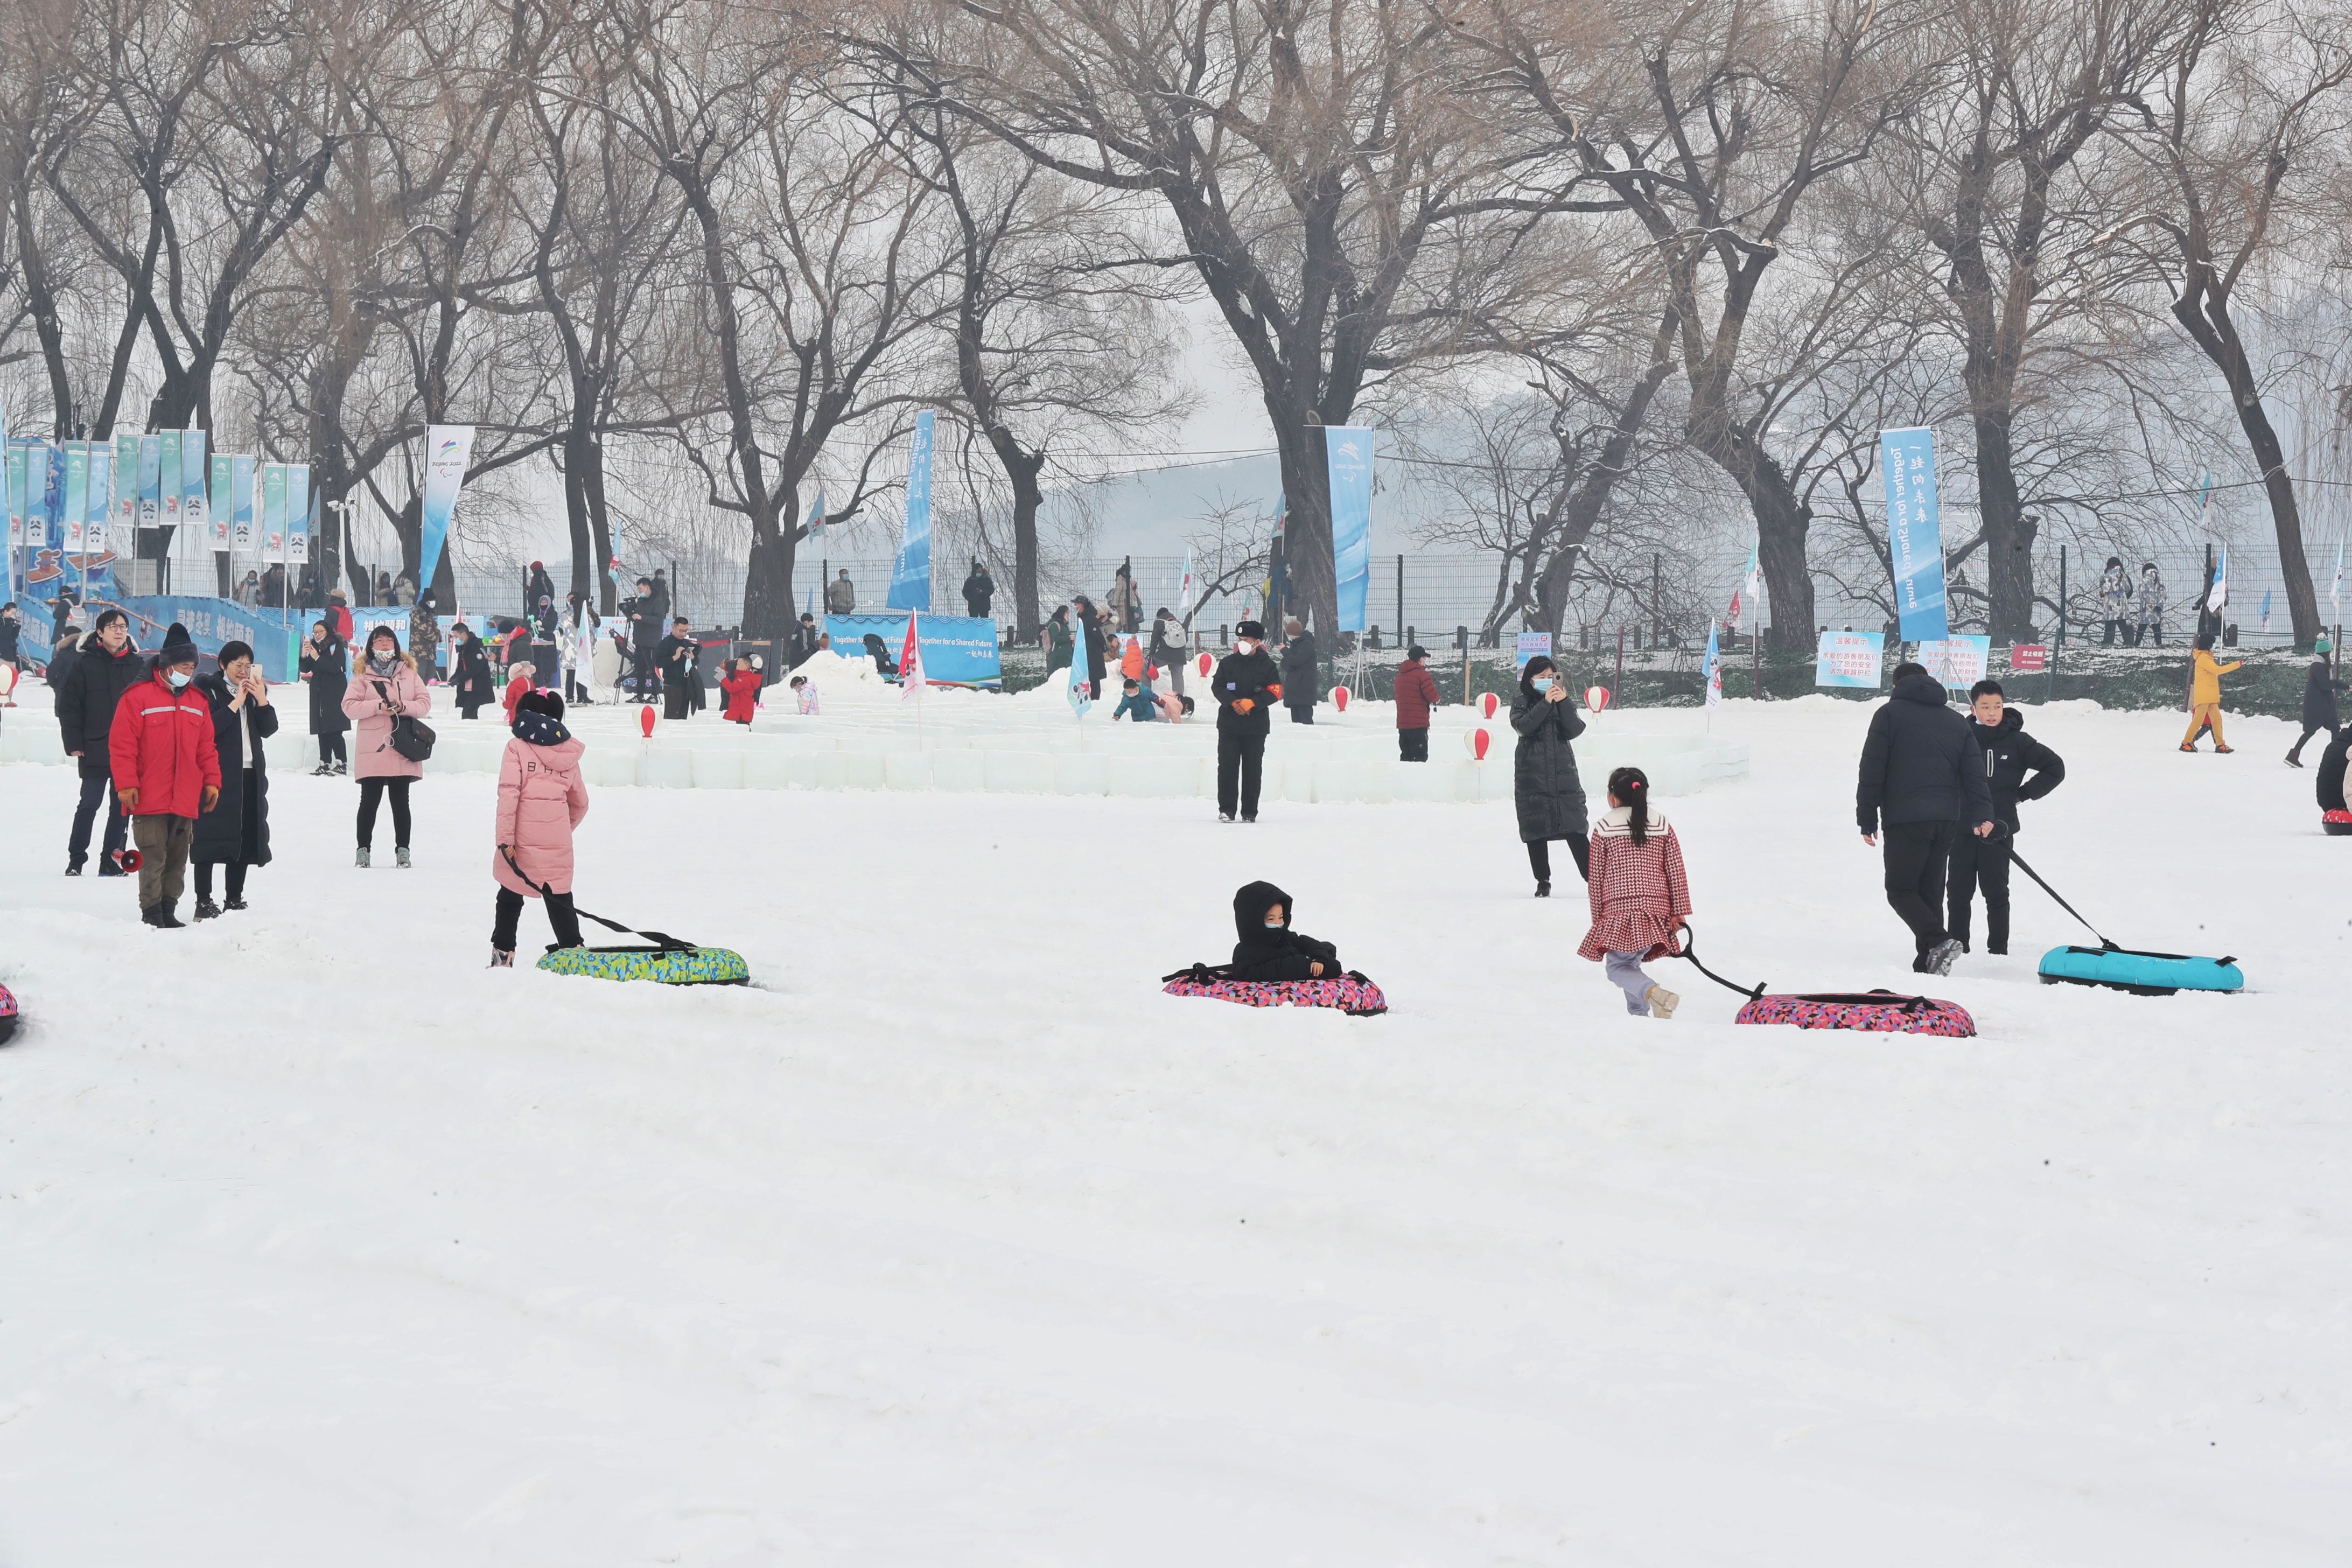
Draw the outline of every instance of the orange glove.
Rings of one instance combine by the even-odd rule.
[[[1254,710],[1255,706],[1254,700],[1244,699],[1239,699],[1233,705],[1234,710],[1243,714],[1247,714]]]
[[[1283,689],[1279,683],[1275,683],[1266,689],[1271,697],[1278,700],[1283,698]]]

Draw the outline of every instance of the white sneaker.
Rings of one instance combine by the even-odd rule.
[[[1940,975],[1948,975],[1954,963],[1962,952],[1962,944],[1957,940],[1948,939],[1930,949],[1927,956],[1928,971]]]
[[[371,865],[371,852],[369,848],[363,847],[358,848],[356,852],[355,866],[359,868],[369,868]]]

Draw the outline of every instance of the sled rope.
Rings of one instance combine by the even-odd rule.
[[[2013,843],[2010,852],[2011,860],[2048,893],[2058,904],[2081,923],[2097,938],[2105,951],[2123,951],[2084,917],[2014,850]]]
[[[696,945],[666,933],[632,928],[580,908],[574,903],[574,914],[622,934],[640,936],[655,942],[663,952],[697,952],[700,951]],[[522,872],[508,846],[499,846],[500,854],[518,877],[543,896],[551,896],[553,890]]]
[[[1696,957],[1694,931],[1685,921],[1683,929],[1683,952],[1671,955],[1688,961],[1704,975],[1717,984],[1753,1001],[1760,1000],[1765,994],[1765,986],[1761,983],[1751,988],[1744,988],[1720,976],[1702,963]]]

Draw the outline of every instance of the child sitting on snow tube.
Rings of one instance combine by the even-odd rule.
[[[546,911],[560,948],[583,946],[579,919],[572,901],[574,830],[588,810],[588,795],[579,768],[583,747],[562,725],[563,698],[553,690],[530,690],[518,697],[510,738],[502,759],[499,784],[493,873],[499,884],[496,905],[491,967],[512,967],[523,899],[539,897],[544,888]]]
[[[1269,982],[1303,981],[1342,973],[1336,946],[1289,929],[1290,896],[1270,882],[1253,881],[1238,890],[1233,901],[1238,937],[1228,973],[1234,980]]]

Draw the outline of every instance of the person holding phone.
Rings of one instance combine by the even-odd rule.
[[[218,673],[198,677],[193,684],[210,707],[222,783],[219,797],[196,820],[191,854],[195,874],[195,919],[200,921],[247,908],[244,895],[247,870],[270,862],[265,741],[278,731],[278,720],[266,676],[248,644],[234,639],[221,647]],[[226,905],[213,901],[215,866],[225,867]]]
[[[1538,655],[1525,666],[1508,716],[1517,738],[1514,760],[1514,797],[1519,832],[1536,882],[1535,897],[1547,898],[1552,893],[1549,842],[1566,840],[1580,879],[1589,876],[1590,846],[1588,808],[1571,742],[1585,730],[1561,671],[1549,657]]]
[[[342,710],[355,723],[353,773],[362,790],[357,818],[356,867],[365,868],[371,866],[373,830],[381,803],[389,797],[395,837],[396,863],[402,869],[411,867],[409,785],[423,775],[423,765],[404,756],[390,743],[394,721],[403,715],[421,719],[431,710],[432,698],[411,657],[401,648],[398,636],[389,625],[379,625],[369,632],[364,656],[347,689]]]

